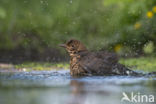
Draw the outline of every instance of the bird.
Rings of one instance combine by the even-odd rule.
[[[58,46],[65,48],[68,53],[70,57],[70,75],[73,76],[93,76],[93,75],[97,76],[101,76],[106,75],[106,76],[111,75],[138,75],[138,73],[134,71],[119,63],[119,58],[116,53],[105,51],[99,51],[95,52],[89,51],[83,43],[78,40],[74,39],[71,39],[69,40],[63,44],[61,44]]]

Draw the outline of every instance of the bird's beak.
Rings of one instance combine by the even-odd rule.
[[[66,45],[64,44],[59,44],[60,47],[66,48]]]

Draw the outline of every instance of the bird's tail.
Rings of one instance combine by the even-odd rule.
[[[119,64],[116,64],[113,68],[113,72],[118,75],[124,75],[137,76],[138,74],[138,73],[132,70],[131,70],[125,66],[121,64],[117,63]]]
[[[150,76],[148,77],[152,76],[156,77],[156,72],[151,72],[147,73],[139,72],[132,70],[121,64],[117,64],[116,67],[117,70],[115,70],[117,74],[118,72],[119,75],[123,75],[136,76],[148,76],[146,77]]]
[[[149,76],[156,77],[156,72],[150,72],[148,73],[144,74],[147,76]]]

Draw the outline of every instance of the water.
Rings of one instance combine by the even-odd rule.
[[[127,101],[121,102],[121,98],[123,97],[123,92],[124,92],[129,95],[133,92],[136,94],[149,95],[154,95],[156,98],[156,78],[141,77],[119,76],[98,76],[84,77],[74,78],[69,75],[69,71],[65,70],[61,70],[59,71],[43,71],[21,72],[1,72],[0,75],[0,104],[131,104],[131,103]],[[151,104],[153,103],[148,103],[144,102],[140,104]]]

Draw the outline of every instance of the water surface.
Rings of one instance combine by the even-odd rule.
[[[121,98],[123,97],[123,92],[125,92],[129,97],[133,91],[135,93],[133,94],[148,95],[152,95],[156,96],[156,78],[148,77],[142,77],[120,76],[94,76],[84,77],[74,78],[69,75],[69,71],[67,70],[61,70],[59,71],[42,71],[20,72],[1,72],[0,75],[0,104],[131,104],[131,103],[127,101],[121,102]],[[146,102],[148,103],[144,102],[140,104],[153,104],[148,102]]]

